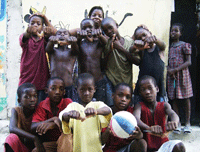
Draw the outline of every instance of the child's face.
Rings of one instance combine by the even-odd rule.
[[[90,17],[94,22],[96,27],[100,27],[101,23],[103,19],[103,14],[102,10],[99,9],[95,9],[92,13]]]
[[[59,29],[56,33],[56,35],[60,41],[64,41],[65,40],[65,36],[69,36],[69,32],[65,29]]]
[[[172,26],[170,34],[172,39],[179,39],[181,35],[180,27],[175,25],[173,26]]]
[[[65,93],[65,86],[63,81],[59,79],[53,79],[55,80],[51,80],[47,89],[46,93],[48,93],[48,97],[49,97],[51,102],[60,103],[60,102],[62,99]]]
[[[140,40],[144,41],[146,38],[151,36],[151,33],[145,29],[141,28],[142,29],[138,29],[135,34],[135,40]]]
[[[43,25],[42,18],[37,16],[33,16],[30,20],[29,26],[33,27],[32,28],[32,32],[33,31],[35,32],[31,34],[36,35],[37,35],[37,31],[38,33],[42,33],[41,32],[43,28]]]
[[[106,35],[111,38],[113,37],[113,34],[116,34],[117,36],[118,32],[118,28],[115,22],[113,21],[109,21],[109,20],[105,22],[102,26],[102,28]]]
[[[119,86],[119,87],[112,96],[114,103],[115,107],[119,110],[123,110],[127,109],[127,108],[129,105],[131,101],[131,92],[130,87],[129,87],[123,85]]]
[[[91,101],[96,90],[95,91],[94,80],[92,79],[88,79],[83,81],[79,80],[78,85],[77,91],[82,102],[87,103],[89,103]]]
[[[35,88],[26,88],[25,90],[24,88],[22,95],[21,93],[21,97],[22,98],[18,99],[21,106],[28,109],[33,110],[35,109],[38,99],[37,96],[37,92]]]
[[[85,30],[86,31],[88,36],[92,36],[92,30],[94,30],[94,24],[93,20],[84,20],[83,22],[82,20],[81,26],[81,30]]]
[[[157,94],[159,90],[157,86],[155,86],[155,85],[151,79],[144,79],[146,80],[142,80],[140,83],[140,84],[139,88],[140,86],[139,92],[140,90],[140,95],[141,95],[144,101],[150,103],[156,101]]]

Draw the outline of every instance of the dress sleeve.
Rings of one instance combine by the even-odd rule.
[[[62,124],[63,133],[66,134],[67,134],[71,133],[71,129],[70,129],[73,123],[73,121],[72,123],[73,119],[70,119],[69,122],[66,122],[62,120],[62,115],[66,112],[68,112],[72,110],[73,108],[72,109],[73,106],[71,102],[64,110],[59,113],[59,119],[61,120]]]
[[[192,48],[190,43],[185,43],[183,47],[183,53],[185,54],[189,54],[187,55],[192,54]]]
[[[45,117],[47,116],[46,112],[44,108],[42,108],[42,101],[38,106],[36,110],[33,115],[32,122],[39,122],[44,121],[48,118]]]

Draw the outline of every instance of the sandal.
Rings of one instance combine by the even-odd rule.
[[[181,132],[181,127],[177,127],[173,132],[173,133],[178,134],[182,133]]]
[[[183,129],[183,132],[186,133],[191,133],[191,128],[189,126],[185,126]]]

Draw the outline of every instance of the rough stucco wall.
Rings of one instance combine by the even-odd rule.
[[[6,54],[7,60],[7,71],[6,69],[7,77],[7,93],[8,99],[7,97],[8,109],[8,115],[10,118],[10,112],[11,108],[15,106],[16,98],[16,91],[18,86],[19,74],[20,69],[19,68],[20,64],[21,50],[19,43],[19,36],[24,30],[23,31],[22,14],[22,4],[21,0],[8,0],[7,3],[7,13],[8,17],[7,26],[7,50]]]

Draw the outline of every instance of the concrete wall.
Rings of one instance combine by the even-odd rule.
[[[10,109],[15,106],[16,98],[16,91],[18,83],[19,75],[19,66],[21,53],[21,49],[19,45],[19,35],[27,28],[27,23],[24,23],[23,20],[24,15],[29,13],[29,10],[31,6],[35,8],[41,12],[44,6],[48,7],[47,8],[46,16],[51,20],[53,25],[57,25],[61,21],[65,24],[69,24],[69,29],[76,28],[80,26],[80,22],[84,17],[85,8],[89,11],[91,7],[99,5],[102,6],[105,12],[108,10],[108,16],[114,18],[118,23],[122,20],[123,16],[127,13],[133,13],[133,16],[127,18],[123,24],[119,27],[119,31],[122,36],[128,35],[132,36],[136,27],[141,24],[146,24],[152,32],[155,35],[166,42],[168,49],[168,43],[171,11],[173,0],[122,0],[124,1],[118,0],[113,1],[109,0],[92,1],[88,0],[83,1],[81,0],[76,0],[72,1],[68,0],[39,0],[7,0],[7,16],[8,14],[7,23],[7,49],[6,53],[7,63],[6,75],[7,81],[6,85],[7,97],[7,103],[8,105],[6,111],[8,116],[10,116]],[[138,67],[134,67],[134,77],[133,75],[134,82],[136,82],[138,73]],[[0,112],[0,119],[3,114],[3,112]]]

